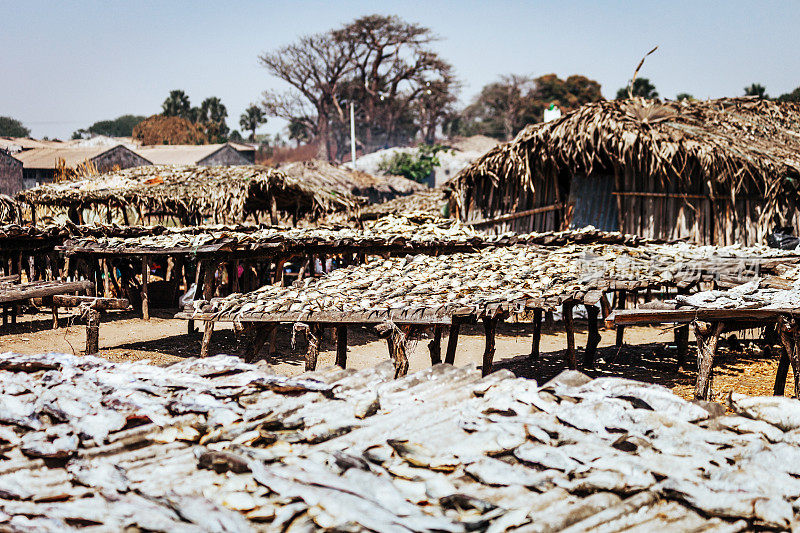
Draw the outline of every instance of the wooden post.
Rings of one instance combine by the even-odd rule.
[[[719,336],[723,328],[723,322],[710,323],[694,321],[692,327],[697,341],[698,357],[698,374],[695,391],[695,398],[706,400],[710,398],[713,361],[718,342]]]
[[[445,363],[450,365],[454,364],[456,349],[460,327],[460,318],[453,316],[449,330],[448,344],[446,350]]]
[[[433,339],[429,342],[428,346],[432,365],[440,364],[442,362],[441,357],[441,349],[442,327],[437,325],[433,327]]]
[[[346,368],[347,350],[347,325],[336,326],[336,346],[337,348],[335,364],[343,369]]]
[[[800,399],[800,361],[800,356],[798,353],[798,326],[796,320],[790,316],[781,316],[779,320],[778,327],[782,343],[784,347],[786,357],[792,365],[795,391],[795,398]],[[788,370],[788,365],[784,365],[783,376],[776,375],[776,390],[778,383],[779,376],[784,384],[780,394],[785,394],[785,388],[786,374]]]
[[[538,360],[540,353],[540,344],[542,320],[542,309],[534,309],[533,325],[534,329],[532,337],[531,353],[530,356],[532,360]]]
[[[602,317],[604,321],[611,313],[611,307],[607,297],[607,293],[603,293],[600,299],[601,310],[602,312]]]
[[[209,354],[210,344],[214,328],[214,322],[211,320],[205,321],[203,338],[201,344],[200,357],[208,357]]]
[[[396,326],[391,329],[387,338],[387,342],[390,356],[393,362],[395,370],[395,379],[407,375],[409,365],[406,353],[406,346],[408,335],[411,329],[407,326],[401,329]]]
[[[99,335],[100,311],[96,309],[90,308],[87,311],[86,340],[86,347],[85,351],[86,355],[91,355],[99,353]]]
[[[232,263],[232,274],[231,291],[234,293],[240,293],[239,274],[239,260],[235,259]]]
[[[484,317],[483,322],[485,334],[485,348],[483,356],[482,371],[482,375],[485,376],[492,372],[492,368],[493,358],[495,354],[495,338],[497,318]]]
[[[627,290],[620,290],[615,294],[617,295],[616,308],[619,309],[624,310],[626,305],[627,294]],[[616,326],[616,341],[615,343],[617,347],[622,347],[624,340],[624,326]]]
[[[677,368],[680,369],[685,362],[688,353],[689,335],[689,325],[682,325],[675,328],[674,333],[674,338],[677,349],[676,358],[677,356]]]
[[[588,336],[586,348],[584,355],[584,366],[587,368],[593,368],[597,351],[597,347],[601,339],[598,329],[598,315],[600,310],[593,305],[584,305],[587,313],[588,328]]]
[[[204,283],[205,271],[205,262],[198,260],[195,275],[195,291],[193,300],[197,300],[201,299],[202,284]],[[189,319],[188,322],[188,334],[193,335],[196,331],[194,324],[194,320]],[[187,291],[189,288],[187,285]]]
[[[568,367],[573,370],[577,370],[577,360],[575,346],[573,313],[574,302],[570,301],[565,301],[562,305],[562,313],[567,339],[567,350],[566,355]]]
[[[57,329],[59,324],[58,323],[59,315],[58,317],[58,312],[59,306],[54,303],[53,303],[51,308],[52,312],[52,316],[53,320],[52,325],[52,329]]]
[[[321,327],[316,323],[308,324],[307,335],[308,346],[307,350],[305,366],[305,371],[314,371],[316,368],[320,345]]]
[[[269,337],[272,330],[277,327],[277,324],[267,323],[268,324],[252,323],[246,324],[244,334],[248,337],[243,354],[243,359],[247,362],[253,362],[257,357]]]
[[[149,280],[150,260],[148,256],[143,256],[142,261],[142,280],[141,289],[142,311],[144,320],[150,320],[149,305],[148,286]]]
[[[103,278],[104,294],[103,292],[104,297],[111,297],[110,284],[110,271],[107,259],[103,258],[102,261]]]

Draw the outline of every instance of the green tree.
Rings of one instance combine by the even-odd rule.
[[[570,75],[566,80],[562,80],[555,74],[549,74],[535,79],[533,91],[530,96],[532,100],[531,105],[537,121],[543,120],[543,110],[551,104],[555,104],[564,112],[570,112],[587,103],[603,100],[600,83],[581,75]]]
[[[129,115],[124,115],[115,119],[96,122],[86,129],[80,129],[73,133],[72,139],[78,139],[95,135],[103,135],[111,137],[130,137],[135,126],[147,118],[143,116]]]
[[[19,120],[4,116],[0,116],[0,136],[15,137],[26,137],[30,136],[30,130],[23,125]]]
[[[236,142],[240,143],[245,141],[244,140],[242,136],[238,130],[234,129],[235,130],[232,130],[228,137],[228,140],[232,142]]]
[[[676,100],[678,101],[687,100],[692,101],[696,99],[691,94],[684,92],[676,94]]]
[[[800,87],[796,87],[792,92],[786,93],[782,95],[777,98],[778,101],[787,102],[796,102],[796,103],[800,102]]]
[[[642,97],[652,99],[657,98],[659,95],[655,87],[648,78],[636,78],[633,83],[631,90],[632,96],[637,97]],[[616,100],[627,99],[628,97],[628,88],[627,86],[618,90],[616,96]]]
[[[447,150],[446,146],[438,145],[422,145],[418,147],[416,154],[403,152],[397,152],[392,156],[385,158],[379,163],[379,169],[387,174],[403,176],[409,179],[422,183],[426,183],[435,167],[440,166],[440,162],[437,156],[438,152]]]
[[[749,86],[744,88],[744,96],[755,96],[761,99],[768,99],[769,97],[766,92],[766,88],[762,85],[758,83],[753,83]]]
[[[505,140],[511,140],[525,125],[542,121],[544,109],[553,103],[565,112],[569,112],[587,103],[603,100],[600,83],[581,75],[571,75],[564,81],[554,74],[548,74],[534,79],[528,76],[512,75],[503,76],[499,81],[485,86],[473,102],[464,111],[461,118],[457,120],[450,116],[446,122],[445,127],[452,135],[454,126],[458,128],[458,133],[463,135],[482,134]]]
[[[162,104],[162,114],[166,116],[175,116],[185,118],[191,120],[191,105],[188,95],[182,90],[171,90],[169,95]]]
[[[264,110],[260,107],[254,104],[251,104],[240,117],[239,124],[242,130],[243,131],[250,131],[249,141],[255,141],[255,132],[258,127],[263,124],[266,123]]]
[[[227,114],[227,109],[218,97],[207,97],[201,104],[196,121],[202,128],[211,142],[225,142],[229,129],[225,121]]]
[[[288,138],[295,141],[298,147],[302,144],[310,142],[312,139],[307,127],[303,122],[291,119],[287,127],[288,133]]]

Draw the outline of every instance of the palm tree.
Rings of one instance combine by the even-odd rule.
[[[221,142],[227,138],[227,134],[229,130],[225,120],[227,116],[227,109],[218,97],[208,97],[202,102],[198,113],[197,122],[203,125],[206,132],[210,140]]]
[[[162,114],[166,116],[178,116],[184,118],[189,118],[191,106],[189,98],[183,90],[173,90],[165,100],[162,105]]]
[[[243,131],[250,131],[249,141],[255,141],[255,132],[259,125],[266,123],[264,110],[252,103],[245,111],[245,112],[241,114],[239,124]]]

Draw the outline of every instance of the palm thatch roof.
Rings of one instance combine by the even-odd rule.
[[[446,190],[441,188],[430,189],[426,188],[409,195],[369,206],[360,211],[360,220],[374,220],[387,215],[408,215],[436,217],[442,217],[442,207],[447,204]]]
[[[587,104],[557,120],[528,126],[511,141],[495,147],[453,179],[451,184],[457,193],[455,200],[456,207],[463,208],[469,201],[464,194],[479,181],[491,180],[495,188],[534,192],[536,176],[557,176],[563,172],[592,174],[595,170],[616,173],[621,167],[664,184],[678,180],[688,187],[699,184],[711,186],[707,194],[722,193],[735,195],[743,190],[766,197],[772,208],[780,195],[787,187],[794,191],[800,175],[800,109],[797,105],[753,98],[729,98],[705,101],[662,102],[638,98],[624,101],[606,101]]]
[[[345,196],[351,195],[365,198],[372,202],[382,202],[407,195],[427,189],[424,185],[400,176],[378,176],[339,166],[335,166],[327,162],[318,160],[284,163],[277,166],[277,170],[286,176],[288,182],[337,192]]]
[[[84,180],[48,184],[24,191],[16,195],[18,199],[34,205],[89,208],[101,205],[120,207],[130,206],[142,212],[171,212],[180,217],[205,216],[220,222],[236,222],[244,220],[251,213],[270,210],[270,201],[274,199],[277,210],[296,217],[313,216],[328,212],[353,209],[365,203],[364,199],[356,197],[334,186],[328,186],[323,178],[315,182],[291,178],[278,170],[252,165],[241,166],[211,167],[188,165],[146,166],[112,172]]]
[[[0,194],[0,224],[20,223],[22,216],[21,205],[9,196]]]

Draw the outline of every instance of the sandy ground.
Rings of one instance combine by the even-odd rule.
[[[677,368],[671,328],[637,327],[625,330],[625,347],[619,349],[614,346],[615,336],[613,330],[601,330],[602,338],[596,368],[584,371],[591,376],[621,376],[664,385],[683,397],[691,398],[696,372],[692,345],[689,359],[682,369]],[[162,311],[146,322],[131,313],[110,313],[104,320],[100,332],[100,355],[114,361],[147,359],[156,364],[167,364],[199,354],[200,334],[188,335],[187,322],[168,318],[171,314]],[[529,356],[531,347],[531,327],[526,325],[503,325],[499,328],[496,341],[495,369],[505,368],[516,374],[543,382],[564,369],[565,334],[557,322],[554,329],[544,328],[541,343],[542,356],[534,362]],[[721,400],[731,391],[748,394],[772,395],[775,372],[778,364],[777,356],[768,356],[743,339],[739,345],[722,341],[715,364],[713,387],[715,399]],[[83,322],[73,315],[62,316],[60,328],[52,330],[49,312],[20,316],[18,323],[0,327],[0,352],[39,353],[51,351],[80,354],[85,346],[85,330]],[[387,344],[367,328],[350,328],[347,367],[352,368],[368,367],[388,357]],[[285,326],[278,332],[275,352],[267,359],[277,372],[293,376],[304,371],[305,339],[299,333],[293,349],[290,326]],[[456,355],[456,365],[480,365],[484,346],[482,326],[463,326]],[[239,345],[230,326],[222,324],[214,334],[211,353],[238,353]],[[411,372],[427,367],[430,363],[427,337],[411,341],[408,351]],[[334,345],[328,331],[323,339],[318,367],[332,365],[335,358]],[[577,346],[582,349],[586,341],[585,325],[578,322]],[[786,393],[793,394],[793,377],[790,369]]]

